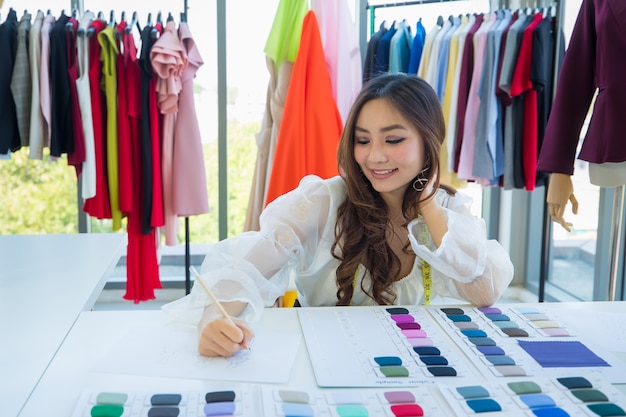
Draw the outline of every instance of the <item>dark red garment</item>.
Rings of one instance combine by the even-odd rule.
[[[72,116],[72,128],[74,144],[73,151],[67,154],[68,164],[74,166],[78,177],[82,174],[82,165],[85,161],[86,157],[86,149],[84,132],[76,82],[78,78],[78,66],[76,42],[76,35],[78,27],[78,22],[74,17],[70,17],[66,26],[67,52],[67,62],[69,81],[70,105],[70,109]],[[71,30],[68,30],[68,25],[71,25]]]
[[[100,54],[101,48],[98,41],[98,35],[106,26],[105,22],[98,19],[93,21],[89,28],[94,31],[89,37],[89,67],[88,71],[91,99],[92,118],[94,133],[94,142],[96,177],[96,193],[93,197],[86,200],[83,209],[88,215],[101,219],[109,219],[112,217],[106,168],[107,162],[105,139],[105,117],[103,112],[104,106],[104,98],[100,86],[102,70],[102,65],[100,59]]]
[[[477,14],[473,25],[468,32],[465,39],[463,50],[460,73],[458,97],[457,102],[457,124],[454,155],[455,154],[453,171],[458,172],[459,163],[464,131],[464,123],[468,97],[473,74],[474,60],[474,48],[473,39],[475,34],[482,24],[484,17],[482,14]]]
[[[582,0],[562,65],[537,168],[544,172],[553,172],[573,175],[575,158],[596,164],[626,162],[626,142],[624,138],[624,110],[626,106],[626,83],[624,79],[626,72],[626,2],[622,0]],[[592,113],[581,143],[580,136],[592,104]]]
[[[127,93],[128,89],[126,77],[128,69],[125,64],[128,60],[128,54],[123,43],[123,38],[128,36],[125,32],[127,24],[124,20],[117,24],[115,37],[119,53],[116,58],[117,84],[118,136],[118,182],[119,208],[123,215],[129,213],[132,209],[133,201],[132,197],[133,193],[133,184],[132,180],[130,122],[129,118]]]
[[[523,133],[522,152],[522,162],[524,177],[524,186],[526,190],[531,191],[535,189],[537,170],[538,140],[537,91],[533,88],[533,84],[530,76],[531,72],[533,32],[544,17],[539,13],[534,16],[532,21],[524,31],[516,66],[512,77],[510,95],[513,97],[523,95],[524,99]]]
[[[127,281],[125,294],[123,298],[137,303],[155,298],[154,289],[162,288],[157,257],[157,243],[156,232],[153,228],[147,234],[142,232],[142,204],[144,183],[143,178],[141,139],[141,78],[136,46],[132,34],[128,34],[124,31],[121,36],[122,50],[121,55],[124,69],[123,77],[125,104],[127,115],[128,134],[130,155],[130,182],[132,182],[132,205],[127,214],[127,228],[128,240],[126,264]],[[118,69],[118,83],[122,80]],[[120,117],[124,116],[120,111]]]

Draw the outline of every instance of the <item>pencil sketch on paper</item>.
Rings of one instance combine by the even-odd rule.
[[[180,378],[218,379],[228,381],[244,381],[266,383],[287,383],[301,340],[301,335],[297,333],[270,333],[258,334],[255,339],[254,350],[241,351],[229,358],[217,357],[213,358],[201,356],[197,350],[197,336],[195,328],[173,325],[136,328],[122,336],[98,365],[96,371],[147,376],[171,377]]]

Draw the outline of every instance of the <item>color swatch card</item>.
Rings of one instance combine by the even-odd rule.
[[[558,378],[510,379],[493,383],[449,386],[440,384],[440,390],[456,416],[469,415],[513,417],[522,416],[554,417],[569,416],[573,417],[608,416],[626,416],[626,397],[606,381],[596,377],[567,376]]]
[[[592,341],[583,341],[561,318],[555,317],[555,313],[521,305],[517,307],[494,307],[482,308],[460,307],[430,307],[428,310],[449,336],[464,349],[472,363],[488,378],[494,377],[557,376],[570,373],[574,370],[584,370],[586,374],[599,375],[614,383],[623,381],[625,377],[619,368],[625,366],[596,344],[591,348]]]
[[[444,416],[449,414],[448,410],[441,407],[433,395],[430,387],[424,386],[415,388],[399,389],[320,390],[315,392],[308,392],[280,389],[264,386],[263,393],[264,416],[295,416],[312,417],[316,416],[333,417],[373,417],[430,416]]]
[[[323,308],[298,310],[299,318],[312,365],[318,385],[322,387],[376,387],[415,386],[432,383],[439,379],[475,377],[474,371],[469,369],[466,357],[451,341],[425,309],[397,307],[347,307],[329,309]]]
[[[222,389],[199,392],[182,392],[174,390],[166,392],[133,392],[111,391],[84,391],[81,396],[71,417],[186,417],[209,416],[258,416],[260,407],[258,392],[259,388],[253,385],[247,385],[242,388],[232,389]]]
[[[173,391],[165,392],[84,391],[71,417],[224,417],[228,416],[249,417],[359,417],[443,416],[449,414],[448,405],[435,398],[426,386],[407,389],[314,390],[313,392],[282,389],[267,385],[247,385],[242,388],[188,392]]]

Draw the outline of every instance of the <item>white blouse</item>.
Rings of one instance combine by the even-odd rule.
[[[340,262],[331,255],[337,209],[346,197],[346,187],[343,179],[339,176],[326,180],[311,175],[303,178],[296,189],[278,198],[266,207],[260,217],[260,231],[246,232],[211,245],[204,260],[201,271],[202,278],[220,301],[241,301],[249,304],[243,314],[250,321],[260,318],[263,308],[273,305],[278,297],[284,294],[292,276],[298,291],[298,299],[302,306],[335,306],[337,301],[336,269]],[[394,284],[397,305],[413,305],[423,303],[424,293],[421,258],[431,265],[432,301],[442,296],[462,300],[453,282],[467,283],[480,279],[500,296],[513,278],[513,266],[504,248],[496,240],[487,240],[484,221],[470,213],[471,198],[458,192],[453,196],[440,189],[435,197],[447,215],[448,229],[439,248],[434,247],[425,223],[420,217],[408,225],[410,245],[417,256],[410,274]],[[164,310],[185,321],[197,322],[201,316],[203,308],[211,302],[200,286],[194,285],[189,295],[164,306]],[[352,301],[352,305],[372,305],[376,302],[361,290],[361,282],[365,274],[364,268],[360,268]]]

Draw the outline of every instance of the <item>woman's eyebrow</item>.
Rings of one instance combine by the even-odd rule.
[[[387,126],[380,129],[381,132],[387,132],[393,130],[399,129],[402,130],[406,130],[406,129],[403,125],[399,124],[392,124],[394,125]]]
[[[392,125],[383,127],[378,131],[382,132],[386,132],[398,129],[401,130],[406,130],[406,127],[400,124],[394,124]],[[369,133],[369,130],[359,126],[355,126],[355,131],[366,132],[364,133]]]

